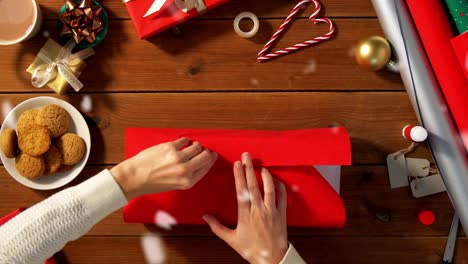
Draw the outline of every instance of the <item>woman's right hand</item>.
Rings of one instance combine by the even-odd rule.
[[[188,189],[195,185],[201,178],[207,174],[216,161],[218,156],[217,154],[204,147],[198,142],[194,142],[189,146],[190,140],[186,138],[181,138],[174,141],[160,144],[142,151],[135,156],[119,164],[110,170],[111,173],[119,184],[126,196],[129,200],[135,197],[146,194],[159,193],[167,191]]]

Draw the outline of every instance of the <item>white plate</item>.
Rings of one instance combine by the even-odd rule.
[[[77,177],[83,169],[89,157],[91,145],[91,140],[88,126],[85,120],[78,110],[68,103],[59,99],[51,97],[37,97],[25,101],[19,104],[9,112],[4,121],[1,128],[0,133],[7,128],[17,129],[17,122],[21,114],[26,111],[32,109],[38,109],[49,104],[55,104],[65,109],[68,113],[70,117],[70,126],[68,131],[79,135],[84,140],[86,147],[86,152],[84,158],[69,171],[62,173],[56,173],[50,176],[44,176],[34,180],[30,180],[24,177],[16,170],[14,158],[7,158],[1,150],[0,153],[0,157],[6,169],[15,180],[24,185],[31,188],[41,190],[48,190],[61,187],[67,184]]]

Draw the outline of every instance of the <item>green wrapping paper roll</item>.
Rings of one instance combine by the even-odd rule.
[[[459,34],[461,34],[467,31],[468,31],[468,0],[445,0],[445,2],[447,6],[454,23],[457,29]]]

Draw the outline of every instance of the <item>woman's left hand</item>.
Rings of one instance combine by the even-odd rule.
[[[234,164],[234,172],[236,189],[238,204],[238,224],[236,229],[232,230],[221,224],[218,220],[211,216],[206,215],[203,218],[209,225],[212,231],[234,249],[246,260],[250,263],[257,264],[279,264],[287,252],[289,245],[287,238],[286,211],[286,190],[284,184],[279,181],[273,179],[267,169],[263,168],[261,174],[264,188],[264,197],[261,195],[250,155],[247,153],[242,154],[242,163],[238,161]]]

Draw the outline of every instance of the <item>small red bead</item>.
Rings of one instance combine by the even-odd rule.
[[[425,209],[421,210],[420,210],[418,214],[418,219],[421,224],[428,226],[432,225],[435,221],[435,216],[433,212],[429,210]]]
[[[464,15],[463,11],[462,13],[461,11],[459,15],[461,16],[459,17],[461,17],[465,16]]]

